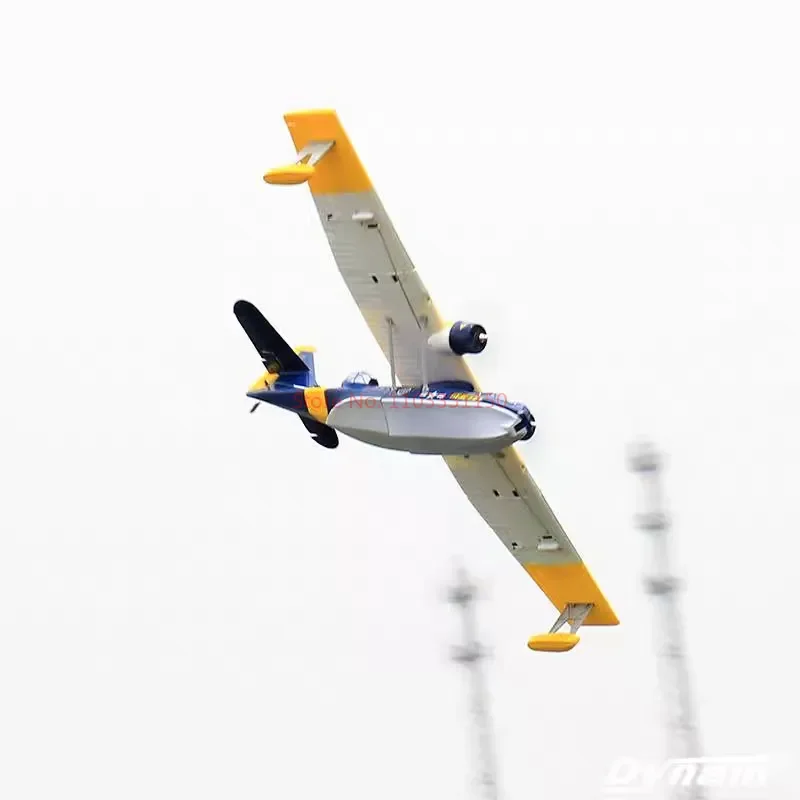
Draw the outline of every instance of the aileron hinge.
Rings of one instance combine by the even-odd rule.
[[[553,552],[561,549],[559,542],[550,534],[546,534],[540,538],[536,549],[541,552]]]
[[[357,222],[363,225],[366,224],[373,223],[375,218],[374,212],[364,210],[364,211],[354,211],[351,217],[352,221]]]

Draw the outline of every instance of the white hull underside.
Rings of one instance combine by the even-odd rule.
[[[460,455],[498,452],[518,441],[525,433],[514,429],[519,420],[518,415],[504,408],[486,403],[475,403],[469,406],[459,406],[431,401],[424,404],[397,407],[394,401],[382,401],[376,398],[348,398],[334,407],[328,416],[327,424],[344,435],[375,446],[418,454],[445,455]]]

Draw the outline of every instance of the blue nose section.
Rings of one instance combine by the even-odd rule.
[[[520,419],[519,423],[515,427],[516,430],[525,432],[521,439],[524,441],[528,440],[534,435],[536,428],[535,420],[531,412],[526,406],[519,404],[519,406],[515,409],[519,415]]]
[[[519,433],[523,432],[522,440],[528,440],[534,435],[536,428],[536,422],[529,408],[521,403],[509,401],[505,396],[492,393],[485,393],[480,396],[481,400],[500,406],[516,413],[518,417],[518,421],[514,426],[514,430]]]

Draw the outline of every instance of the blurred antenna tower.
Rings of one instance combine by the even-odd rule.
[[[480,788],[480,796],[486,800],[498,800],[495,755],[487,688],[481,663],[488,653],[476,639],[476,622],[475,607],[477,588],[471,583],[465,569],[458,567],[456,583],[449,589],[448,600],[459,609],[462,621],[463,643],[453,648],[452,659],[466,667],[470,678],[471,700],[477,751],[478,777],[477,781]]]
[[[698,758],[702,756],[695,718],[677,594],[680,587],[678,580],[672,575],[669,541],[670,524],[664,508],[661,481],[662,458],[651,443],[640,443],[630,448],[629,455],[629,469],[640,476],[642,493],[640,511],[635,518],[637,526],[650,540],[650,570],[645,579],[646,592],[653,598],[655,613],[654,630],[657,654],[659,680],[663,697],[667,737],[668,759]],[[692,781],[689,786],[669,786],[671,800],[704,800],[702,788]]]

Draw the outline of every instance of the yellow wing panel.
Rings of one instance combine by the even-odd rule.
[[[592,603],[593,607],[582,625],[617,625],[619,620],[583,561],[572,564],[541,564],[527,563],[523,565],[525,569],[556,608],[561,611],[570,603]]]

